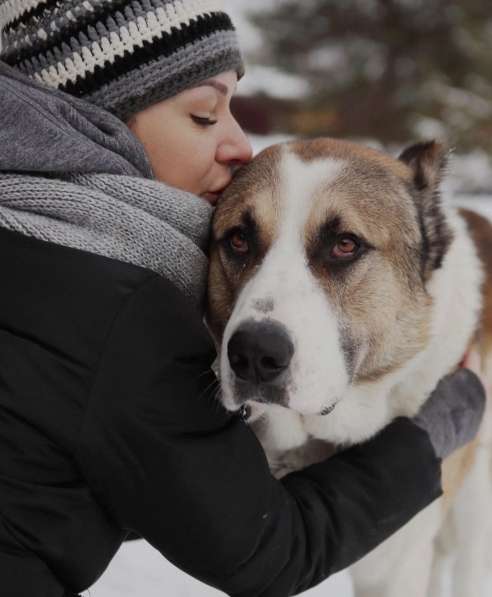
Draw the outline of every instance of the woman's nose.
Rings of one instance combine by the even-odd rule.
[[[224,164],[237,163],[242,164],[251,161],[253,153],[251,144],[247,136],[237,121],[233,119],[222,141],[217,148],[217,161]]]

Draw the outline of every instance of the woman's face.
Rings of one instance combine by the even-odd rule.
[[[234,167],[250,160],[252,156],[252,150],[249,141],[230,111],[230,101],[236,89],[237,77],[235,72],[228,71],[205,81],[193,88],[186,90],[171,98],[156,104],[136,114],[127,124],[144,146],[151,163],[156,179],[176,187],[203,197],[214,204],[222,190],[229,184]]]

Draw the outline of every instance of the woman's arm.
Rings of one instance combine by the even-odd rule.
[[[168,559],[192,575],[232,595],[282,597],[303,591],[362,557],[440,495],[440,462],[436,457],[426,432],[405,418],[397,420],[367,444],[349,449],[323,463],[316,464],[277,481],[271,476],[262,448],[253,433],[239,417],[226,412],[216,399],[217,384],[209,366],[215,357],[213,347],[201,320],[169,282],[157,276],[134,293],[116,319],[103,356],[81,434],[77,458],[94,494],[121,526],[141,534]]]

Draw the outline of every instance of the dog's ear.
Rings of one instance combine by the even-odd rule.
[[[413,170],[413,183],[417,191],[423,191],[427,189],[433,192],[437,191],[447,164],[448,151],[442,144],[433,140],[431,141],[415,144],[405,149],[399,157],[399,159],[408,165]]]
[[[422,278],[424,282],[429,279],[433,271],[439,268],[452,240],[452,233],[447,223],[441,206],[440,191],[440,186],[446,166],[449,152],[443,145],[435,141],[430,141],[413,145],[405,149],[400,156],[399,159],[408,165],[412,172],[411,193],[416,205],[421,233],[421,250]]]

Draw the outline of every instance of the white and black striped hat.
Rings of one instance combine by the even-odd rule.
[[[103,107],[125,120],[132,114],[221,72],[234,69],[242,76],[243,65],[234,28],[220,0],[0,0],[1,60],[16,68],[29,77]]]

